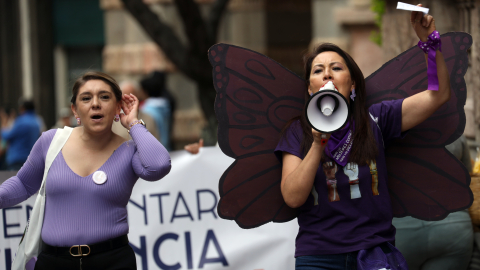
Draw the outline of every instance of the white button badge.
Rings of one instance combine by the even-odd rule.
[[[105,172],[101,171],[96,171],[93,175],[93,180],[96,184],[100,185],[105,183],[107,179],[107,176]]]

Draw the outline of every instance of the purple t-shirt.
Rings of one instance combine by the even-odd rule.
[[[296,240],[296,248],[295,257],[310,255],[335,254],[356,251],[373,247],[384,242],[393,242],[395,237],[395,229],[392,225],[392,212],[389,194],[387,187],[387,175],[383,144],[388,145],[390,140],[401,136],[401,110],[403,100],[394,100],[373,105],[368,109],[371,115],[370,123],[377,145],[379,153],[374,163],[367,166],[359,166],[353,163],[349,163],[344,167],[334,163],[324,162],[319,167],[314,182],[314,186],[305,204],[300,207],[298,216],[299,230]],[[275,151],[276,155],[281,158],[282,152],[287,152],[303,159],[300,147],[303,135],[299,120],[291,124],[285,135],[280,141]]]

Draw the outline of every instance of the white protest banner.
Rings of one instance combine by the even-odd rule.
[[[0,225],[2,228],[0,231],[0,269],[10,270],[12,262],[18,247],[20,240],[22,236],[28,219],[36,199],[37,193],[28,199],[20,204],[12,207],[1,209],[1,213],[0,218],[1,218]],[[6,179],[0,179],[2,182]]]
[[[246,230],[239,228],[235,222],[220,219],[215,209],[219,199],[218,190],[218,181],[223,173],[234,160],[224,155],[218,147],[203,147],[198,155],[192,155],[184,151],[171,152],[172,170],[164,179],[154,182],[139,180],[134,188],[128,205],[129,241],[137,256],[137,266],[139,270],[190,269],[280,270],[294,269],[294,256],[295,238],[299,228],[296,219],[287,223],[269,223],[258,228]],[[14,207],[2,209],[0,225],[3,229],[0,238],[0,269],[9,269],[6,263],[13,259],[29,213],[34,203],[35,195],[26,201]]]

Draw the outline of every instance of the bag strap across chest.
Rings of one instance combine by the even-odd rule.
[[[41,186],[39,192],[40,194],[44,195],[45,193],[45,186],[46,178],[48,174],[48,172],[54,160],[65,144],[71,134],[73,130],[73,128],[69,127],[65,127],[62,129],[57,129],[57,130],[48,150],[47,153],[45,160],[45,166],[44,173]]]

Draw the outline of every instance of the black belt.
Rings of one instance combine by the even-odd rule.
[[[94,244],[90,245],[74,245],[70,247],[58,247],[49,245],[44,242],[43,243],[42,251],[50,254],[57,255],[70,255],[74,257],[81,257],[91,255],[108,251],[112,250],[128,245],[129,241],[127,235],[123,235],[115,238]]]

